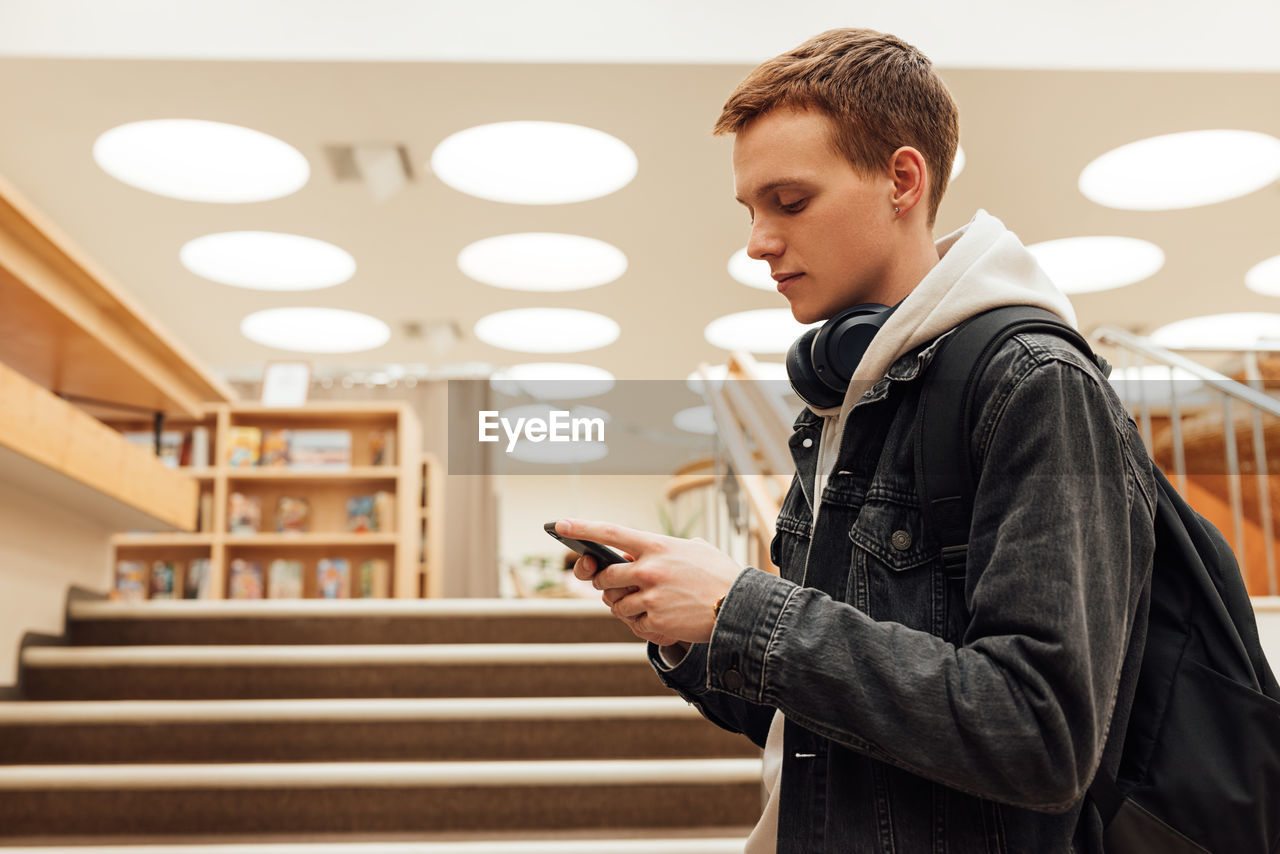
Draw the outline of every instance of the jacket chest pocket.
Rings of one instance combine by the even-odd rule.
[[[864,503],[850,529],[849,536],[855,547],[852,582],[861,585],[866,611],[873,619],[896,622],[937,635],[944,634],[947,590],[933,540],[925,535],[920,508],[905,499],[874,497]]]

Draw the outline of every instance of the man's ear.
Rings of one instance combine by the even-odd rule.
[[[908,212],[917,204],[926,198],[927,186],[931,178],[923,155],[915,147],[903,146],[896,150],[890,159],[890,167],[894,183],[894,191],[891,204],[900,211],[899,216]]]

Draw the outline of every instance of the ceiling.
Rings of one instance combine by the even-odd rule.
[[[866,5],[866,14],[850,15],[847,3],[800,3],[779,22],[779,3],[745,2],[616,4],[567,2],[513,3],[306,2],[188,4],[0,1],[0,171],[205,363],[232,378],[253,378],[266,360],[290,357],[241,337],[238,323],[253,310],[288,305],[323,305],[371,313],[392,325],[391,342],[365,354],[309,356],[319,374],[390,363],[426,364],[435,372],[472,361],[498,365],[560,357],[522,355],[483,345],[470,331],[480,317],[501,309],[546,305],[598,310],[621,323],[621,338],[608,347],[562,358],[601,366],[623,379],[683,378],[701,361],[722,362],[726,355],[703,340],[705,324],[731,311],[786,306],[782,297],[737,284],[725,264],[747,237],[747,216],[733,200],[729,141],[708,132],[727,94],[754,63],[830,26],[852,21],[895,31],[932,54],[959,104],[966,169],[952,185],[939,213],[938,236],[964,224],[979,207],[997,215],[1026,242],[1110,233],[1150,240],[1165,250],[1166,266],[1154,277],[1122,289],[1072,297],[1083,330],[1110,323],[1141,332],[1200,313],[1277,310],[1276,300],[1246,290],[1244,271],[1280,251],[1280,184],[1239,199],[1195,209],[1151,213],[1106,209],[1086,200],[1075,187],[1083,165],[1117,145],[1161,133],[1233,127],[1280,136],[1280,4],[1229,0],[1185,14],[1176,3],[1085,2],[1032,11],[1010,2],[971,3],[963,19],[928,13],[921,3]],[[90,150],[99,133],[126,121],[177,116],[241,124],[279,137],[308,156],[313,177],[301,191],[277,201],[213,206],[166,199],[119,183],[95,166]],[[477,124],[518,118],[571,122],[606,130],[632,146],[641,164],[634,182],[605,199],[546,207],[503,205],[466,196],[437,181],[427,166],[433,147],[451,133]],[[189,273],[177,260],[180,246],[203,233],[249,229],[290,232],[334,242],[356,256],[357,275],[339,287],[308,293],[255,292],[215,284]],[[459,250],[479,238],[519,231],[570,232],[607,240],[628,254],[630,269],[615,282],[583,292],[541,295],[493,288],[467,279],[455,265]],[[323,154],[327,145],[373,142],[405,145],[416,177],[400,194],[378,205],[361,184],[337,182]],[[456,322],[462,339],[443,352],[406,332],[406,323]]]

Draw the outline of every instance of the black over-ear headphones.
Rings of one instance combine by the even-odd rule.
[[[815,408],[826,409],[840,406],[854,372],[874,337],[896,308],[878,304],[861,304],[840,311],[820,327],[806,330],[790,347],[785,361],[791,387],[804,402]]]

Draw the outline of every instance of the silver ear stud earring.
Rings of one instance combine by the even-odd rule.
[[[895,206],[893,209],[895,214],[899,213],[899,207]]]

